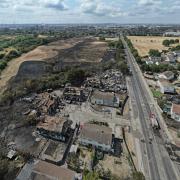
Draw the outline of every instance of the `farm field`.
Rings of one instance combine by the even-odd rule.
[[[144,56],[148,55],[149,50],[152,49],[158,49],[160,51],[164,50],[168,50],[169,47],[166,47],[162,45],[163,40],[168,39],[168,40],[173,39],[179,39],[180,41],[180,36],[179,38],[177,37],[168,37],[152,36],[128,36],[128,37],[131,41],[134,46],[138,51],[139,55],[143,57]],[[174,44],[170,47],[174,46],[176,46],[179,44]]]

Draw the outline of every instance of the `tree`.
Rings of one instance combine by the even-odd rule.
[[[179,72],[180,70],[180,64],[178,64],[177,69]]]
[[[81,69],[73,69],[69,71],[67,77],[67,81],[72,84],[75,85],[81,85],[82,83],[85,79],[85,72]]]
[[[3,60],[4,61],[0,61],[0,70],[6,69],[4,68],[7,66],[7,62]]]
[[[132,177],[133,175],[133,180],[145,180],[145,178],[142,172],[133,172]]]
[[[97,172],[92,172],[94,171],[91,172],[87,170],[84,170],[83,176],[83,180],[100,180],[99,176]]]
[[[170,43],[170,41],[166,39],[167,40],[164,40],[162,44],[167,47],[169,47]]]
[[[175,43],[179,43],[179,39],[175,39]]]
[[[126,64],[123,62],[118,62],[118,67],[123,74],[127,74],[129,72],[127,64]]]
[[[3,58],[5,54],[4,53],[0,53],[0,59],[4,59]]]
[[[161,54],[158,50],[154,49],[150,49],[149,51],[149,55],[152,57],[160,57],[161,55]]]
[[[8,160],[6,159],[0,159],[0,176],[2,179],[3,180],[4,178],[4,177],[8,171]]]
[[[174,44],[175,42],[175,40],[174,39],[170,39],[169,43],[170,41],[170,44]]]
[[[180,45],[176,45],[178,46],[172,48],[171,50],[174,51],[179,51],[180,49]]]

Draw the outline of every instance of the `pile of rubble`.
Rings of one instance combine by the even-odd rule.
[[[123,74],[120,71],[111,69],[112,70],[107,70],[107,71],[103,73],[98,76],[97,75],[93,77],[89,78],[85,81],[85,87],[90,87],[94,88],[99,89],[102,91],[109,92],[121,93],[125,93],[127,92],[127,88],[125,78]]]

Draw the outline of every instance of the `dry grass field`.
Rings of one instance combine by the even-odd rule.
[[[158,49],[159,51],[166,50],[169,48],[162,45],[163,40],[167,39],[171,40],[169,39],[179,39],[180,41],[180,38],[176,37],[167,37],[151,36],[128,36],[129,40],[130,39],[134,46],[138,51],[140,56],[144,56],[148,55],[149,50],[152,49]],[[174,46],[178,45],[176,44],[172,45]]]

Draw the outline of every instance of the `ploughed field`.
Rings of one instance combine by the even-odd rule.
[[[176,37],[168,37],[152,36],[128,36],[128,40],[129,38],[136,49],[137,49],[140,56],[144,56],[148,55],[149,50],[152,49],[158,49],[160,51],[164,50],[168,50],[170,48],[168,47],[164,47],[166,46],[162,45],[162,42],[167,39],[169,40],[172,39],[179,39],[180,41],[180,38]],[[172,48],[172,46],[176,46],[179,44],[175,44],[171,45]]]

